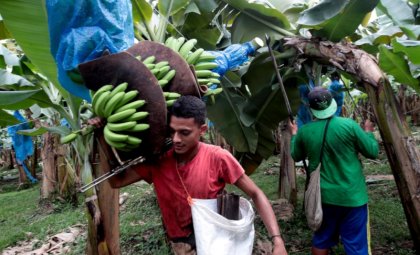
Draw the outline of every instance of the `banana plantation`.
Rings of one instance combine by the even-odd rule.
[[[270,176],[275,186],[275,199],[282,199],[297,211],[302,206],[300,192],[306,188],[298,179],[302,167],[290,157],[291,135],[287,127],[290,119],[304,123],[307,106],[303,90],[338,83],[337,95],[341,95],[340,115],[360,123],[368,119],[375,123],[375,134],[397,191],[396,196],[403,213],[404,227],[412,254],[420,253],[420,156],[417,132],[420,120],[420,0],[210,0],[132,0],[104,1],[0,0],[0,195],[32,189],[40,195],[32,202],[38,210],[53,208],[57,201],[73,207],[83,206],[83,222],[87,233],[82,237],[84,254],[131,254],[121,245],[124,229],[120,229],[121,199],[123,192],[110,186],[107,179],[141,162],[155,159],[171,147],[171,135],[168,128],[169,112],[176,99],[185,95],[199,97],[206,103],[209,131],[204,135],[206,142],[221,146],[232,153],[250,177],[257,176],[266,162],[276,157],[276,174]],[[288,254],[298,254],[287,235],[288,230],[282,229]],[[97,116],[106,122],[101,128],[91,123]],[[13,243],[0,244],[0,249],[17,244]],[[259,243],[254,242],[254,254],[272,254],[255,252]],[[299,218],[298,214],[291,212],[293,220]],[[143,250],[140,254],[158,254]],[[0,224],[8,219],[0,217]],[[385,252],[377,254],[404,254]],[[394,226],[381,226],[390,230]]]

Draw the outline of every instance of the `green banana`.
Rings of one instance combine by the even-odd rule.
[[[165,97],[170,100],[172,99],[176,99],[180,97],[181,95],[181,94],[174,92],[164,92]]]
[[[175,76],[176,72],[173,68],[172,70],[168,71],[165,76],[161,78],[161,80],[165,80],[169,81]]]
[[[105,105],[104,110],[103,108],[104,117],[107,117],[113,113],[116,106],[123,98],[126,93],[124,92],[119,92],[112,97],[111,97]],[[110,95],[111,96],[112,92]]]
[[[140,59],[142,59],[140,55],[138,56],[135,57],[135,58],[140,61],[142,60]]]
[[[217,88],[213,90],[208,90],[204,95],[204,96],[208,96],[220,94],[223,90],[222,88]]]
[[[63,144],[69,143],[76,139],[77,138],[77,134],[75,133],[71,133],[65,136],[60,138],[60,143]]]
[[[92,98],[92,105],[93,103],[93,102],[97,100],[97,99],[103,92],[111,90],[114,86],[112,85],[104,85],[95,92]]]
[[[141,144],[142,140],[136,137],[132,136],[129,135],[127,140],[127,144],[132,145],[137,145],[137,146]]]
[[[145,64],[148,69],[150,70],[154,68],[155,68],[155,64]]]
[[[145,104],[145,100],[136,100],[123,106],[116,110],[115,113],[123,112],[124,111],[128,109],[136,109],[144,105]]]
[[[164,45],[168,46],[171,40],[173,40],[173,37],[169,37],[165,40]]]
[[[197,80],[199,84],[206,84],[210,82],[210,79],[200,78],[197,79]]]
[[[152,64],[155,60],[155,56],[150,56],[146,58],[143,62],[143,64]]]
[[[114,123],[127,118],[132,115],[136,112],[136,109],[129,109],[119,112],[113,114],[107,118],[107,122]]]
[[[114,109],[118,109],[124,105],[125,105],[133,99],[138,95],[138,91],[137,90],[134,90],[130,91],[126,93],[125,94],[123,98],[115,107]]]
[[[163,67],[168,65],[170,63],[167,61],[163,61],[159,62],[155,64],[155,68],[159,68],[159,69]]]
[[[187,57],[186,60],[188,64],[195,64],[199,58],[200,56],[204,51],[204,49],[200,48],[198,49]]]
[[[165,44],[168,48],[172,49],[176,39],[174,37],[170,37],[166,40]]]
[[[213,95],[215,95],[220,94],[223,90],[223,88],[217,88],[213,90]]]
[[[109,95],[112,93],[109,91],[105,91],[100,95],[96,101],[96,104],[92,105],[94,113],[98,116],[103,117],[104,117],[104,114],[102,110],[104,109],[104,105],[108,102],[109,98]]]
[[[209,82],[210,82],[214,84],[220,84],[220,80],[219,79],[211,78],[210,77]]]
[[[124,120],[127,121],[136,121],[146,118],[149,114],[148,112],[140,111],[141,112],[137,112],[130,116],[126,119]]]
[[[107,123],[107,126],[109,130],[114,131],[118,131],[116,132],[122,131],[133,128],[137,123],[136,121],[126,121],[128,122],[116,123]]]
[[[104,127],[104,137],[113,142],[123,142],[127,141],[128,137],[128,135],[120,134],[114,132],[110,130],[108,124]]]
[[[173,100],[168,100],[166,101],[167,107],[169,107],[173,105],[175,103],[176,99],[171,99]]]
[[[162,78],[167,74],[170,69],[170,67],[169,66],[165,66],[161,68],[160,68],[159,72],[156,77],[157,79],[161,79]]]
[[[115,87],[112,91],[110,95],[110,98],[114,97],[117,93],[122,92],[126,90],[128,86],[128,83],[126,82],[124,82],[120,84]]]
[[[195,39],[190,39],[182,45],[182,46],[179,50],[179,54],[185,59],[186,59],[189,53],[194,47],[197,42],[197,40]]]
[[[173,50],[177,52],[178,52],[181,47],[184,43],[186,39],[183,37],[179,37],[181,38],[175,39],[174,45],[173,43]]]
[[[153,75],[157,75],[158,74],[160,69],[159,68],[155,68],[151,70],[150,70]]]
[[[218,73],[214,72],[213,71],[211,77],[216,78],[220,78],[220,75]]]
[[[110,146],[115,148],[124,150],[126,146],[126,143],[122,142],[116,142],[111,140],[106,136],[104,136],[105,140],[106,141],[109,146],[110,144]]]
[[[194,66],[195,68],[195,70],[210,70],[215,68],[218,67],[218,64],[214,62],[200,62]]]
[[[213,55],[209,53],[203,52],[199,58],[197,62],[210,62],[216,59],[217,58]]]
[[[213,72],[210,70],[196,70],[195,73],[198,78],[206,78],[211,77]]]
[[[164,87],[167,83],[168,85],[168,80],[160,79],[162,80],[158,80],[158,84],[162,87]]]
[[[129,132],[140,132],[146,130],[150,128],[150,126],[151,125],[147,124],[139,123],[141,124],[137,124],[132,128],[128,130],[125,131]]]

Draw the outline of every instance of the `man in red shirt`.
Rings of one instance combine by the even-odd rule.
[[[273,210],[266,196],[244,172],[237,160],[227,151],[217,146],[207,144],[200,142],[200,137],[208,130],[205,123],[206,113],[205,103],[195,96],[183,96],[175,102],[172,108],[170,120],[170,127],[173,143],[173,148],[167,152],[154,165],[141,164],[135,167],[134,171],[127,170],[110,179],[111,187],[118,188],[142,180],[154,185],[165,228],[175,254],[195,254],[195,240],[193,232],[191,209],[187,201],[188,196],[200,199],[214,199],[224,188],[226,183],[235,185],[247,194],[253,201],[265,225],[274,245],[273,255],[287,254]]]

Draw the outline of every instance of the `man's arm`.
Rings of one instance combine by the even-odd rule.
[[[269,234],[272,239],[274,246],[273,251],[273,255],[283,255],[287,254],[283,241],[281,237],[279,228],[274,212],[270,203],[265,195],[249,177],[244,173],[234,184],[249,196],[253,201],[260,216],[264,223]]]
[[[121,188],[141,180],[143,179],[137,172],[135,168],[137,168],[137,166],[135,167],[130,167],[126,169],[122,172],[108,179],[109,182],[112,188]]]

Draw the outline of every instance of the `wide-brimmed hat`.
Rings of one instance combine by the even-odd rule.
[[[325,119],[330,117],[335,114],[335,113],[337,109],[337,104],[335,100],[333,98],[331,93],[326,89],[322,87],[315,87],[308,95],[308,100],[312,114],[317,118],[320,119]]]

